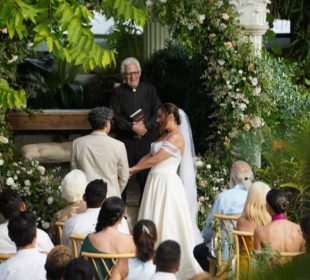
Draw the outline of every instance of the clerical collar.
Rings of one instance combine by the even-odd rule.
[[[137,89],[136,88],[132,88],[132,91],[135,92],[136,92]]]
[[[272,216],[272,221],[281,220],[287,219],[286,218],[286,217],[285,213],[281,213],[273,215]]]

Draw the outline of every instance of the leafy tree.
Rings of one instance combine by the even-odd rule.
[[[97,11],[110,17],[115,17],[116,19],[133,20],[139,25],[144,25],[146,18],[146,14],[145,10],[135,7],[130,0],[91,0],[87,1],[79,0],[8,0],[4,1],[0,1],[0,36],[5,37],[20,46],[14,54],[14,58],[18,57],[20,62],[23,58],[19,56],[24,52],[25,45],[28,43],[28,48],[34,47],[44,41],[47,43],[48,51],[53,53],[59,59],[74,65],[82,65],[84,70],[94,69],[96,67],[105,67],[115,64],[115,49],[101,48],[94,40],[94,36],[91,32],[90,20],[94,17],[94,12]],[[10,77],[1,74],[0,81],[0,109],[5,112],[7,110],[15,107],[19,108],[25,104],[25,95],[23,90],[14,87],[14,75]],[[0,61],[4,66],[12,63],[12,60]],[[5,52],[10,54],[11,47]]]

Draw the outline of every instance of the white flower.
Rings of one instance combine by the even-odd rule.
[[[18,178],[15,174],[14,179],[15,180],[19,179]]]
[[[34,170],[31,170],[27,171],[28,176],[29,175],[32,175],[33,171]]]
[[[145,4],[147,7],[151,7],[153,4],[154,3],[150,0],[147,0],[145,3]]]
[[[194,26],[192,25],[194,24],[189,23],[187,26],[189,30],[192,30]]]
[[[17,169],[16,174],[18,174],[19,176],[20,172],[19,169],[18,171]]]
[[[53,197],[48,197],[47,202],[49,205],[53,203],[54,200]]]
[[[207,169],[211,169],[211,165],[209,164],[207,164],[206,167]]]
[[[198,168],[200,168],[204,166],[204,165],[203,161],[199,160],[198,159],[195,163],[195,166]]]
[[[14,62],[18,59],[18,56],[17,55],[13,55],[11,59],[7,61],[8,64],[12,64]]]
[[[217,60],[218,64],[222,66],[223,65],[225,64],[225,61],[221,59]]]
[[[51,226],[50,225],[48,222],[42,221],[42,227],[43,229],[47,229]]]
[[[37,165],[37,170],[39,171],[41,175],[44,175],[45,171],[45,167],[39,165],[38,167]]]
[[[7,144],[9,141],[7,137],[0,135],[0,143]]]
[[[262,122],[263,124],[261,117],[257,116],[253,117],[251,120],[251,124],[253,128],[258,128],[262,127]]]
[[[257,78],[253,78],[251,79],[251,83],[253,86],[257,86],[258,82],[258,79]]]
[[[244,103],[242,103],[239,105],[239,109],[242,111],[246,111],[245,110],[247,107],[248,106]]]
[[[203,23],[205,19],[205,15],[204,14],[200,14],[199,16],[198,14],[198,21],[200,24],[204,24]]]
[[[0,159],[0,165],[1,167],[4,163],[4,160],[2,159]]]
[[[32,184],[31,183],[28,179],[24,181],[25,186],[29,186],[28,187]]]
[[[8,177],[10,178],[7,178],[6,183],[9,187],[10,186],[14,184],[14,179],[12,177]]]
[[[15,168],[16,166],[17,168],[18,164],[17,162],[13,162],[12,164]]]
[[[161,3],[165,4],[167,1],[168,0],[160,0]]]
[[[238,72],[241,76],[243,72],[244,71],[240,70]]]
[[[30,48],[34,46],[34,43],[32,42],[28,42],[27,45],[28,48]]]
[[[257,88],[256,86],[253,90],[253,96],[259,96],[261,92],[261,88],[259,85]]]
[[[224,20],[228,20],[229,19],[229,15],[227,13],[223,13],[222,16],[222,17]]]
[[[0,30],[3,34],[7,34],[8,32],[7,28],[4,28]]]

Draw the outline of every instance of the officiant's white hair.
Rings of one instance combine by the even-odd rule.
[[[83,199],[83,195],[85,192],[86,187],[88,183],[87,180],[85,173],[82,171],[77,169],[73,169],[72,171],[67,174],[64,178],[62,182],[61,189],[62,194],[61,195],[67,202],[71,203],[84,200]]]
[[[129,57],[125,59],[121,62],[120,70],[121,74],[124,74],[125,72],[125,66],[129,64],[131,64],[131,63],[136,65],[139,71],[141,71],[141,67],[139,62],[136,58],[132,57]]]
[[[250,188],[254,179],[254,175],[252,170],[250,166],[247,162],[241,160],[237,160],[239,161],[234,162],[231,168],[230,175],[230,180],[229,187],[231,188],[238,184],[239,185],[243,187],[247,190]]]

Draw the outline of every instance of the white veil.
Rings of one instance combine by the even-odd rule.
[[[199,230],[197,224],[197,213],[198,209],[197,198],[196,172],[195,164],[194,163],[195,151],[190,124],[189,120],[185,112],[181,109],[179,109],[179,112],[181,123],[179,127],[183,136],[185,144],[184,152],[181,161],[179,169],[179,175],[183,183],[190,211],[191,218],[193,222],[193,226],[195,233],[197,243],[201,242],[202,238]]]

